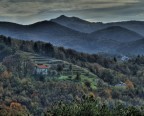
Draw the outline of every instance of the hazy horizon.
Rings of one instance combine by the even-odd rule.
[[[144,1],[140,0],[116,0],[118,1],[112,0],[78,0],[80,1],[74,0],[73,1],[67,0],[20,0],[22,1],[16,0],[0,0],[0,21],[12,22],[22,24],[31,24],[35,22],[46,20],[49,20],[60,16],[61,15],[65,15],[70,17],[73,16],[92,22],[101,22],[105,23],[112,22],[127,21],[131,20],[144,21],[144,14],[143,16],[144,9],[143,4],[144,6]]]
[[[79,19],[93,23],[103,23],[104,24],[117,22],[121,22],[134,21],[144,21],[144,20],[132,20],[134,19],[129,20],[125,20],[111,21],[106,22],[102,21],[104,22],[100,21],[96,21],[98,22],[87,20],[88,19],[83,19],[79,17],[74,16],[70,16],[64,15],[65,16],[69,18],[74,17],[79,18]],[[50,19],[46,19],[34,21],[31,22],[31,21],[27,23],[23,23],[14,21],[11,21],[7,20],[9,21],[5,20],[0,20],[0,22],[5,22],[14,23],[22,25],[29,25],[39,22],[45,21],[49,21],[53,19],[55,19],[61,16],[64,14],[60,15],[56,17]]]

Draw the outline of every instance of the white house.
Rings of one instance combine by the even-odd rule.
[[[128,61],[129,59],[130,58],[126,56],[122,56],[121,60],[124,61]]]
[[[115,85],[115,87],[126,87],[127,85],[125,83],[121,82],[120,83]]]
[[[41,64],[42,65],[35,65],[35,72],[34,70],[35,74],[37,74],[48,75],[48,72],[49,66]]]

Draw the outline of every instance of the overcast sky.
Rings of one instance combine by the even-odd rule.
[[[20,23],[25,24],[27,24],[43,20],[48,20],[57,17],[61,15],[74,16],[90,21],[95,22],[108,22],[130,20],[144,20],[144,0],[0,0],[0,21],[7,21]]]

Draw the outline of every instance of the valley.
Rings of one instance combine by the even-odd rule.
[[[0,34],[3,35],[24,40],[29,40],[38,41],[49,42],[56,46],[64,46],[62,47],[73,49],[77,51],[86,53],[95,54],[103,52],[110,54],[129,55],[133,55],[143,54],[143,47],[142,45],[140,49],[138,46],[140,45],[131,46],[133,50],[134,48],[135,50],[137,46],[138,53],[132,50],[124,49],[127,51],[123,52],[123,46],[121,47],[122,44],[126,47],[130,47],[127,45],[132,42],[140,40],[144,38],[143,26],[144,24],[142,21],[131,21],[125,22],[105,23],[107,24],[101,23],[93,23],[74,17],[61,16],[57,18],[47,21],[36,22],[36,23],[28,25],[22,25],[14,23],[6,22],[0,22]]]
[[[144,49],[143,30],[142,28],[143,22],[131,22],[133,21],[102,24],[104,23],[93,23],[82,20],[75,17],[70,17],[62,16],[52,20],[39,22],[29,25],[23,25],[5,22],[0,22],[0,46],[0,115],[5,116],[10,114],[26,116],[30,115],[35,116],[44,116],[42,115],[51,116],[55,115],[58,116],[88,116],[90,112],[93,114],[89,116],[115,116],[119,115],[128,116],[132,114],[134,116],[143,116],[144,96],[144,89],[143,85],[144,81]]]

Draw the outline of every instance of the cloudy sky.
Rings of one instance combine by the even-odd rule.
[[[111,22],[115,21],[134,20],[144,20],[144,0],[0,0],[0,21],[7,21],[20,23],[25,24],[27,24],[43,20],[48,20],[57,17],[61,15],[74,16],[90,21],[95,22]]]

